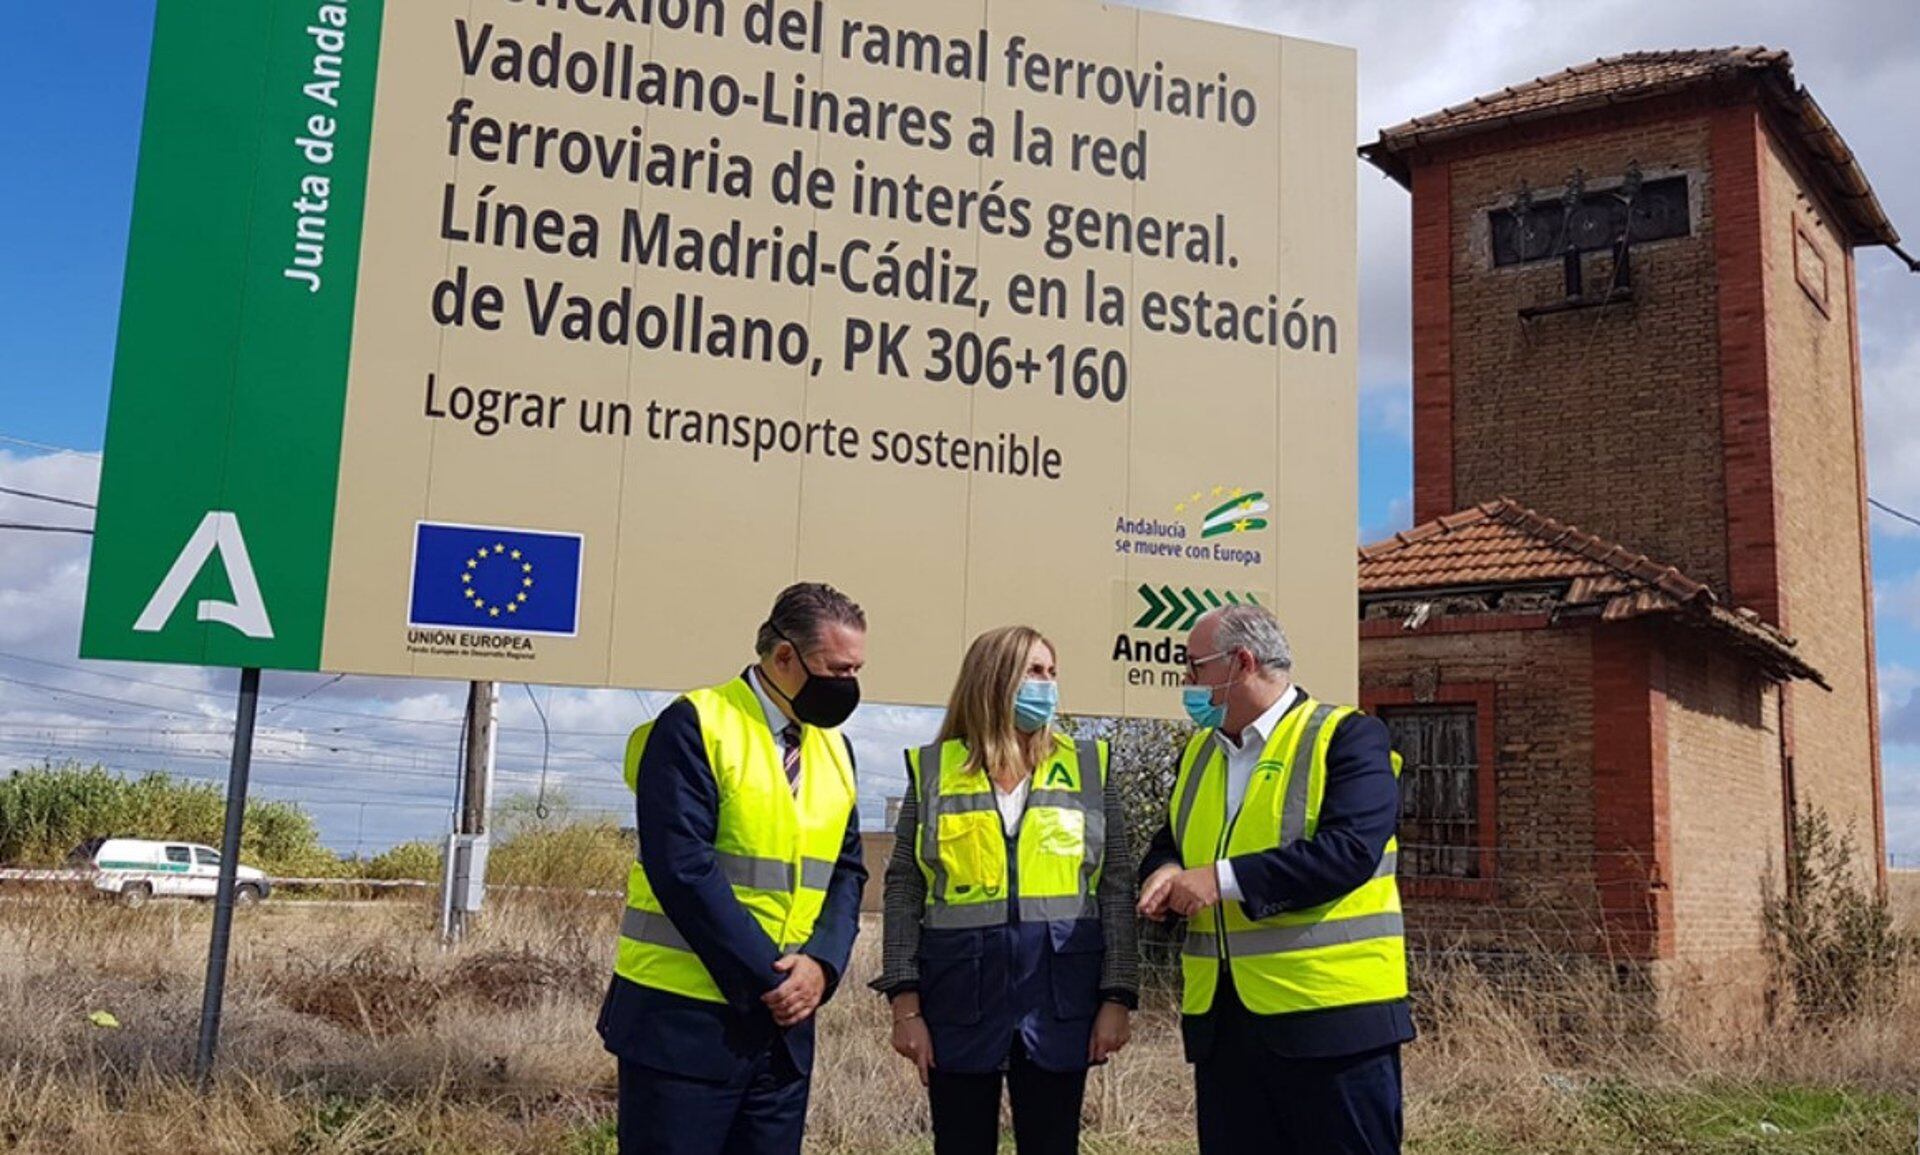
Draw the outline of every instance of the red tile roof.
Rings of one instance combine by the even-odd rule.
[[[1654,586],[1678,602],[1714,597],[1709,589],[1670,566],[1662,566],[1623,547],[1538,514],[1510,499],[1499,499],[1426,523],[1360,550],[1361,592],[1491,585],[1538,584],[1581,579],[1618,591],[1628,582]]]
[[[1607,622],[1654,614],[1671,614],[1719,634],[1781,674],[1826,684],[1820,674],[1796,655],[1794,640],[1765,623],[1750,610],[1724,608],[1711,588],[1670,566],[1503,498],[1419,525],[1359,550],[1359,592],[1364,603],[1502,588],[1551,588],[1560,611],[1594,612]]]
[[[1376,143],[1361,148],[1361,155],[1404,185],[1410,183],[1408,154],[1427,146],[1516,125],[1636,102],[1688,89],[1751,76],[1757,79],[1761,98],[1784,114],[1789,145],[1797,148],[1845,218],[1853,243],[1897,245],[1899,238],[1850,149],[1805,88],[1795,85],[1789,53],[1760,47],[1732,47],[1715,49],[1637,52],[1602,58],[1513,86],[1383,129]]]
[[[1639,99],[1714,79],[1791,63],[1787,53],[1763,48],[1734,47],[1721,49],[1631,53],[1598,59],[1499,90],[1382,130],[1381,140],[1390,144],[1408,144],[1465,134],[1472,126],[1539,113],[1563,115],[1574,111]]]

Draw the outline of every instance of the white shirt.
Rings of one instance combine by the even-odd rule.
[[[1012,790],[1003,791],[996,783],[993,787],[997,806],[999,810],[1005,835],[1012,838],[1016,833],[1030,792],[1031,776],[1022,778]]]
[[[782,736],[783,730],[791,723],[764,686],[762,675],[757,667],[750,667],[747,673],[747,680],[756,693],[776,742],[776,748],[784,758],[785,746]]]
[[[1230,819],[1237,817],[1253,773],[1278,723],[1299,696],[1298,688],[1290,684],[1274,704],[1240,732],[1237,745],[1227,739],[1224,731],[1216,731],[1214,739],[1225,758],[1227,771],[1227,812]],[[1230,860],[1223,857],[1216,862],[1216,873],[1222,900],[1240,901],[1243,897]]]

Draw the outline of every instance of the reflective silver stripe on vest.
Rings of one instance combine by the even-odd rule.
[[[938,787],[941,770],[940,743],[934,743],[920,749],[918,760],[918,781],[922,826],[921,839],[923,860],[931,866],[932,877],[927,898],[931,904],[945,898],[949,881],[939,852],[938,821],[941,799]]]
[[[1075,744],[1081,779],[1081,808],[1085,816],[1084,845],[1081,879],[1081,887],[1086,899],[1087,912],[1073,917],[1098,918],[1098,911],[1094,896],[1097,889],[1093,879],[1103,864],[1106,833],[1105,783],[1100,763],[1098,742],[1081,738]]]
[[[1009,909],[1005,899],[963,904],[952,904],[949,893],[951,883],[939,854],[938,820],[942,814],[999,811],[992,789],[951,795],[940,792],[941,748],[937,743],[919,749],[918,772],[923,815],[920,854],[933,873],[922,924],[929,929],[973,929],[1006,923]],[[1031,789],[1025,805],[1076,811],[1083,815],[1083,853],[1080,888],[1088,894],[1045,898],[1022,898],[1018,908],[1023,920],[1077,919],[1098,917],[1090,880],[1102,859],[1105,836],[1104,790],[1096,741],[1082,740],[1075,743],[1079,789],[1072,791],[1053,789]]]
[[[997,811],[998,807],[991,790],[962,794],[941,796],[939,804],[943,813],[959,813]]]
[[[1372,877],[1373,880],[1392,876],[1396,873],[1397,865],[1397,851],[1389,851],[1384,854]]]
[[[801,863],[800,880],[801,887],[810,889],[823,890],[828,889],[833,877],[835,862],[821,859],[803,858]]]
[[[666,915],[628,907],[623,913],[619,932],[622,937],[650,945],[691,952],[692,948]],[[790,951],[801,943],[780,944],[781,951]]]
[[[1174,832],[1176,847],[1184,847],[1186,832],[1198,795],[1206,767],[1213,757],[1213,738],[1208,737],[1191,742],[1189,749],[1198,748],[1187,771],[1186,779],[1174,820]]]
[[[1007,920],[1008,904],[1004,898],[974,904],[956,905],[941,903],[929,905],[923,913],[922,924],[924,928],[944,930],[957,929],[975,929],[1003,925]]]
[[[1337,709],[1332,706],[1318,703],[1307,721],[1295,750],[1283,807],[1279,846],[1285,847],[1305,837],[1311,771],[1320,733],[1327,720]]]
[[[1030,897],[1022,896],[1018,901],[1018,907],[1022,921],[1063,921],[1087,919],[1099,918],[1097,902],[1092,896],[1070,896]]]
[[[1295,926],[1265,927],[1229,932],[1228,941],[1232,956],[1238,959],[1291,953],[1404,935],[1403,915],[1393,912]],[[1183,953],[1195,957],[1214,958],[1219,956],[1218,937],[1215,933],[1189,931]]]
[[[1081,793],[1055,789],[1047,790],[1031,790],[1026,801],[1027,807],[1046,807],[1074,811],[1080,811],[1086,807]],[[974,797],[970,795],[962,797]]]
[[[666,916],[630,907],[624,911],[620,927],[620,936],[644,943],[689,952],[691,947]]]
[[[721,872],[733,886],[774,891],[791,891],[793,887],[793,865],[786,861],[720,852],[715,853]]]

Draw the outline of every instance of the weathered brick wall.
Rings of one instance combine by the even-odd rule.
[[[1770,882],[1776,895],[1783,879],[1785,834],[1776,689],[1744,662],[1676,631],[1665,636],[1664,689],[1670,834],[1667,873],[1671,896],[1673,956],[1660,972],[1668,1006],[1689,1025],[1712,1034],[1749,1034],[1764,1025],[1773,986],[1765,948],[1763,902]]]
[[[1467,157],[1448,165],[1450,270],[1451,462],[1454,508],[1504,495],[1662,560],[1724,591],[1727,570],[1715,284],[1716,262],[1709,119],[1694,115]],[[1576,166],[1595,184],[1620,177],[1634,161],[1649,178],[1684,173],[1690,181],[1691,236],[1635,246],[1633,302],[1521,321],[1517,310],[1563,297],[1563,272],[1557,260],[1493,268],[1488,212],[1508,204],[1523,180],[1545,198],[1557,195]],[[1612,275],[1610,258],[1590,253],[1585,259],[1587,285],[1598,287]]]
[[[1786,629],[1799,639],[1802,654],[1834,685],[1831,694],[1807,684],[1790,689],[1789,708],[1797,802],[1826,810],[1840,829],[1852,828],[1861,847],[1860,866],[1870,872],[1883,857],[1875,785],[1872,715],[1878,706],[1870,683],[1870,606],[1863,536],[1852,295],[1843,242],[1778,146],[1767,138],[1759,151],[1767,318],[1767,357],[1774,428],[1773,447],[1781,611]],[[1803,279],[1824,292],[1825,307],[1800,286]]]
[[[1561,628],[1363,638],[1360,644],[1362,703],[1409,691],[1419,682],[1440,685],[1439,701],[1450,701],[1446,686],[1492,686],[1494,722],[1492,771],[1496,785],[1494,877],[1489,884],[1425,884],[1411,877],[1402,880],[1412,942],[1433,944],[1460,936],[1472,945],[1498,950],[1584,950],[1596,947],[1599,924],[1593,866],[1591,640],[1586,627]]]

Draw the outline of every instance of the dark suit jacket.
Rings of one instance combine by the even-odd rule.
[[[1353,713],[1337,726],[1328,748],[1325,792],[1315,835],[1286,847],[1232,857],[1232,867],[1243,896],[1242,909],[1248,918],[1258,919],[1328,903],[1371,879],[1396,828],[1399,814],[1399,788],[1391,768],[1389,734],[1379,719]],[[1383,1003],[1280,1015],[1254,1016],[1259,1032],[1275,1055],[1290,1058],[1321,1058],[1356,1054],[1411,1040],[1415,1035],[1405,999]],[[1183,1018],[1183,1034],[1189,1059],[1200,1060],[1211,1054],[1216,1012]],[[1182,865],[1170,824],[1160,828],[1141,863],[1142,879],[1169,862]],[[1303,687],[1287,713],[1299,708],[1308,696]]]
[[[665,913],[709,971],[727,1002],[717,1004],[641,986],[615,975],[597,1025],[607,1049],[624,1061],[718,1082],[742,1081],[769,1046],[784,1047],[799,1074],[811,1071],[814,1019],[787,1030],[778,1028],[760,998],[783,980],[772,967],[781,952],[736,898],[714,857],[719,795],[693,706],[683,697],[657,717],[639,763],[636,790],[640,861]],[[849,819],[822,912],[802,952],[821,964],[827,975],[829,998],[845,970],[859,926],[859,907],[866,877],[856,808]]]

